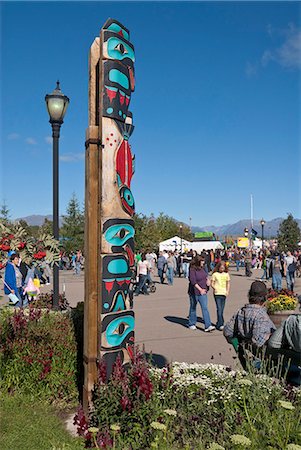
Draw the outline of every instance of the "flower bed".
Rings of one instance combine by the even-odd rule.
[[[61,406],[74,406],[78,398],[78,393],[76,385],[76,345],[72,321],[67,314],[30,307],[26,310],[14,310],[7,308],[0,309],[0,387],[4,392],[21,393]]]
[[[138,353],[126,373],[118,362],[109,381],[105,384],[104,369],[100,367],[98,384],[95,389],[93,400],[93,408],[87,421],[81,409],[75,418],[79,434],[85,438],[87,447],[126,449],[136,450],[154,448],[170,450],[171,449],[236,449],[247,448],[255,450],[274,449],[282,450],[301,446],[300,424],[301,410],[301,399],[300,390],[284,387],[280,382],[263,375],[248,374],[219,365],[175,363],[171,366],[163,369],[154,368]]]
[[[274,313],[280,311],[284,311],[295,310],[297,306],[297,298],[295,294],[289,290],[283,289],[280,291],[271,290],[271,288],[268,293],[267,300],[267,309],[269,313]]]

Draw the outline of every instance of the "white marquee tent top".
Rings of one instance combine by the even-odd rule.
[[[182,238],[182,251],[194,250],[198,253],[200,253],[204,250],[208,250],[213,249],[213,250],[220,249],[224,248],[222,244],[218,241],[200,241],[190,242]],[[176,251],[181,251],[181,238],[175,235],[174,237],[164,241],[159,244],[159,251],[173,251],[178,250]]]

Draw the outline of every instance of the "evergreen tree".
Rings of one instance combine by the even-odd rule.
[[[80,209],[78,200],[74,192],[68,204],[67,210],[67,214],[63,218],[63,224],[60,230],[60,234],[63,238],[63,245],[67,252],[79,250],[84,250],[84,213]]]
[[[10,218],[9,220],[10,215],[9,213],[10,211],[7,206],[5,202],[5,200],[1,206],[0,211],[0,222],[4,224],[4,225],[8,225],[10,222]]]
[[[296,220],[294,219],[292,214],[288,214],[287,219],[283,220],[279,226],[278,237],[278,247],[280,251],[289,251],[287,250],[293,251],[298,248],[298,244],[301,238],[301,232],[298,224]]]

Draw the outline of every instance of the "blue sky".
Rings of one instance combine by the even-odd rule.
[[[132,186],[137,212],[158,214],[160,210],[188,224],[191,216],[193,225],[221,225],[250,217],[250,193],[254,199],[254,217],[268,220],[292,212],[295,217],[301,217],[300,190],[300,100],[301,36],[300,3],[294,2],[9,2],[1,2],[1,169],[0,202],[5,201],[13,218],[34,214],[52,214],[52,150],[51,131],[44,100],[45,95],[54,89],[56,80],[60,80],[62,90],[71,100],[61,131],[60,148],[60,214],[64,214],[73,191],[82,205],[84,200],[84,152],[85,130],[87,126],[88,54],[90,46],[108,17],[115,18],[129,28],[136,53],[136,88],[131,101],[135,129],[130,141],[136,157],[136,171]]]

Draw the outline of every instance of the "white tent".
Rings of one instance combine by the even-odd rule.
[[[199,254],[204,250],[211,250],[224,249],[224,248],[220,241],[194,241],[193,243],[192,241],[192,246],[191,248],[197,252]]]
[[[200,241],[190,242],[182,238],[182,251],[186,251],[193,250],[200,254],[203,250],[207,250],[214,249],[212,250],[220,249],[224,248],[222,244],[218,241]],[[181,251],[181,238],[175,235],[174,237],[164,241],[159,244],[159,250],[162,251]]]
[[[168,239],[164,241],[159,244],[159,251],[165,251],[163,250],[170,251],[174,251],[176,250],[181,251],[181,239],[179,236],[175,236],[172,238]],[[192,249],[192,243],[184,239],[182,239],[182,251]]]

